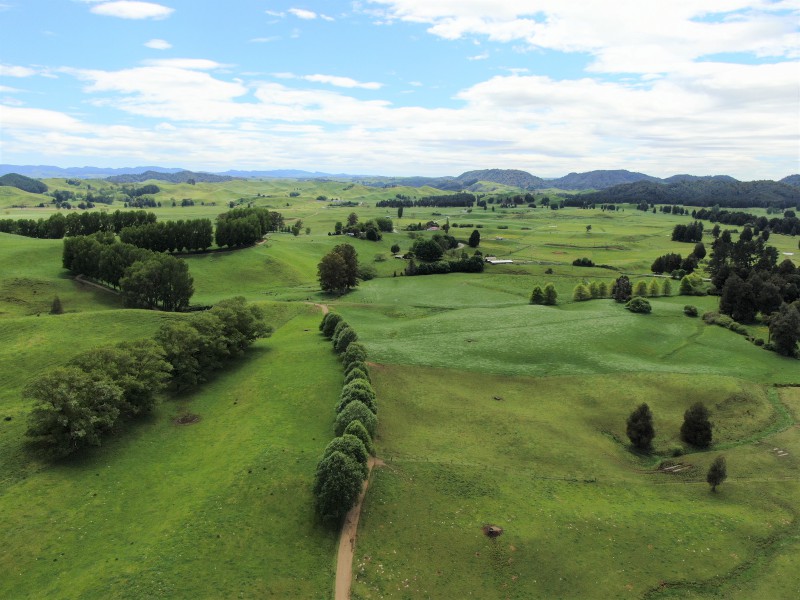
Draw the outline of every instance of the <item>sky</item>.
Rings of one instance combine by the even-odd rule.
[[[354,2],[327,0],[0,0],[0,163],[116,167],[151,165],[213,171],[290,169],[371,175],[456,175],[471,169],[515,167],[545,178],[598,169],[626,169],[656,176],[729,174],[742,180],[778,179],[800,171],[800,0],[361,0]]]

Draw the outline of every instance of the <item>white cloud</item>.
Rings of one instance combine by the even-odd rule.
[[[249,41],[252,43],[269,43],[280,40],[280,36],[272,36],[268,37],[261,37],[253,38]]]
[[[376,90],[383,87],[381,83],[375,82],[359,82],[351,78],[346,77],[318,74],[303,76],[302,79],[312,82],[328,84],[336,87],[349,88],[358,88]]]
[[[147,42],[144,45],[149,48],[159,50],[166,50],[172,48],[171,44],[165,40],[159,39],[152,39]]]
[[[98,15],[138,20],[143,19],[164,19],[170,16],[174,11],[174,9],[155,3],[129,0],[115,0],[117,1],[105,2],[94,5],[89,11]]]
[[[30,77],[36,75],[37,71],[28,67],[0,64],[0,76],[23,78]]]
[[[455,98],[461,104],[452,108],[401,107],[384,100],[360,100],[346,91],[369,85],[347,77],[278,73],[273,77],[338,86],[340,90],[310,89],[275,82],[224,80],[219,62],[200,59],[151,60],[146,66],[116,71],[67,71],[85,81],[89,102],[161,122],[158,131],[142,128],[112,128],[45,111],[21,113],[10,121],[3,112],[4,153],[35,147],[43,154],[62,152],[66,155],[135,158],[140,154],[172,163],[176,156],[192,156],[193,164],[201,167],[254,166],[255,155],[260,163],[356,172],[446,174],[480,165],[500,165],[528,170],[542,176],[558,176],[570,171],[623,167],[663,176],[678,172],[729,173],[742,178],[781,177],[796,170],[796,141],[800,133],[796,115],[796,73],[800,64],[745,65],[698,63],[684,73],[659,77],[649,82],[604,82],[591,79],[561,80],[530,74],[500,75],[463,89]],[[198,132],[215,132],[196,148]]]
[[[372,5],[382,5],[384,18],[428,25],[430,34],[450,40],[471,36],[481,36],[496,42],[525,42],[529,47],[567,52],[585,52],[595,56],[593,70],[600,72],[629,72],[636,73],[673,72],[689,62],[708,55],[731,52],[743,52],[761,56],[792,58],[798,56],[800,40],[796,25],[800,12],[800,4],[795,0],[773,2],[762,0],[612,0],[591,3],[583,0],[444,0],[369,0]]]
[[[314,12],[309,10],[296,8],[291,8],[287,11],[299,19],[310,20],[316,19],[318,15]]]
[[[480,54],[468,57],[467,56],[468,60],[472,61],[476,61],[485,60],[489,58],[489,52],[485,52]]]
[[[268,10],[266,10],[265,13],[266,14],[273,17],[279,18],[283,18],[285,15],[285,13],[276,11]]]

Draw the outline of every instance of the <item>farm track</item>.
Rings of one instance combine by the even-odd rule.
[[[368,487],[373,467],[385,464],[381,460],[371,456],[368,460],[368,475],[364,482],[362,490],[356,503],[347,514],[341,531],[337,557],[337,562],[335,582],[335,600],[349,600],[352,583],[352,568],[359,520],[362,506]]]

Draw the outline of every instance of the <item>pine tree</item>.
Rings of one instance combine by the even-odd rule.
[[[537,285],[533,289],[530,299],[530,304],[540,304],[538,305],[544,304],[544,294],[541,287]]]
[[[655,436],[655,432],[652,421],[653,417],[648,405],[643,403],[631,413],[627,420],[627,426],[626,433],[633,446],[638,450],[645,452],[649,452],[652,448],[652,441]]]
[[[688,409],[684,415],[684,421],[680,430],[680,436],[683,441],[699,448],[707,448],[712,443],[712,424],[709,419],[709,412],[702,402],[697,402]]]
[[[716,487],[722,483],[727,477],[727,470],[725,456],[720,455],[712,463],[707,473],[707,481],[711,487],[712,492],[716,492]]]
[[[557,305],[557,292],[554,285],[551,283],[547,283],[543,291],[544,295],[544,305]]]
[[[64,310],[61,302],[59,297],[55,296],[53,300],[51,305],[50,314],[58,315],[63,314]]]

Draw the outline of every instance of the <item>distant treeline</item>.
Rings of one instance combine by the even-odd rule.
[[[472,207],[478,198],[472,193],[461,192],[456,194],[446,195],[427,196],[416,200],[412,200],[405,196],[399,195],[392,199],[380,201],[376,203],[376,207],[380,208],[418,207]]]
[[[41,194],[47,191],[48,189],[47,185],[42,182],[20,174],[14,173],[8,173],[0,177],[0,186],[4,186],[15,187],[23,191],[36,194]]]
[[[121,290],[126,306],[134,308],[157,308],[167,311],[181,311],[187,309],[194,290],[187,263],[179,258],[116,241],[114,235],[108,232],[85,236],[68,237],[64,241],[62,266],[77,275],[82,275]]]
[[[800,235],[800,221],[793,210],[784,211],[782,218],[769,218],[744,212],[737,212],[714,209],[707,209],[703,208],[692,212],[693,218],[707,220],[721,224],[738,226],[751,225],[760,231],[769,230],[774,233],[789,235]]]
[[[110,232],[119,233],[123,228],[143,225],[156,222],[157,216],[153,213],[142,211],[123,211],[117,210],[112,213],[101,212],[61,214],[56,213],[47,218],[33,219],[0,219],[0,232],[13,234],[42,239],[58,239],[81,235],[89,235],[100,232]]]
[[[742,182],[731,179],[703,178],[704,179],[681,181],[667,184],[645,181],[615,186],[601,191],[574,196],[567,201],[567,206],[575,206],[575,202],[580,204],[623,203],[639,204],[645,202],[651,205],[662,204],[671,204],[707,207],[716,205],[729,208],[768,207],[793,208],[800,205],[800,189],[784,183],[769,181]]]

